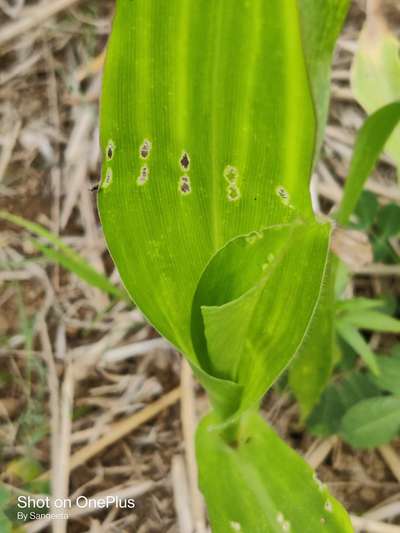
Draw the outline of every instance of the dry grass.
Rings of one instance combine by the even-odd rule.
[[[25,457],[40,463],[42,483],[51,478],[53,497],[121,495],[138,499],[134,513],[113,508],[85,513],[74,507],[68,523],[61,521],[50,524],[53,533],[81,532],[202,533],[207,529],[204,507],[195,485],[196,475],[192,437],[196,418],[208,408],[204,395],[193,383],[188,368],[166,342],[158,338],[137,310],[124,301],[112,302],[107,295],[83,283],[74,276],[38,257],[24,232],[3,224],[0,239],[0,333],[0,442],[1,479],[14,493],[25,485],[9,466],[13,459]],[[92,265],[118,283],[118,277],[105,248],[90,187],[98,181],[100,158],[98,145],[97,114],[103,56],[114,4],[110,1],[78,0],[0,0],[0,117],[0,207],[45,225],[86,258]],[[289,395],[278,396],[272,392],[264,404],[280,433],[304,454],[353,513],[367,512],[363,520],[355,518],[355,525],[362,531],[399,532],[400,527],[382,523],[400,516],[400,472],[398,451],[388,446],[378,451],[355,453],[337,439],[319,442],[297,428],[297,409]],[[365,115],[354,102],[349,86],[349,71],[356,40],[364,15],[363,2],[354,2],[351,16],[338,44],[333,75],[333,102],[323,155],[314,179],[315,204],[327,213],[340,198],[356,131]],[[365,263],[365,242],[355,235],[352,246],[358,250],[349,261],[356,275],[352,291],[365,286],[371,295],[385,288],[398,291],[399,267]],[[391,163],[385,159],[366,186],[384,203],[400,200]],[[25,532],[43,531],[50,526],[46,520],[27,525]]]

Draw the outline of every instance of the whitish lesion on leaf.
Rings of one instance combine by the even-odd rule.
[[[271,253],[267,256],[267,258],[266,262],[262,265],[262,270],[265,271],[269,269],[269,268],[275,260],[275,255]]]
[[[239,200],[241,196],[240,190],[237,184],[236,183],[232,183],[228,185],[227,190],[227,197],[229,201],[233,202]]]
[[[240,190],[237,182],[239,178],[239,172],[237,168],[231,165],[227,165],[224,170],[223,175],[228,184],[227,187],[227,200],[233,202],[239,200],[241,196]]]
[[[182,154],[179,162],[180,162],[181,169],[184,171],[188,171],[190,168],[190,159],[189,155],[185,150]]]
[[[111,168],[109,166],[106,171],[106,173],[102,186],[102,188],[107,189],[111,185],[113,177],[113,172]]]
[[[330,500],[326,500],[325,505],[324,503],[324,508],[327,512],[331,512],[333,511],[333,507],[331,502]]]
[[[290,201],[290,197],[288,192],[282,185],[278,185],[280,186],[276,187],[275,191],[277,195],[281,200],[284,205],[289,205]]]
[[[231,521],[230,524],[230,526],[232,530],[237,532],[241,532],[242,530],[240,523],[239,523],[235,521]]]
[[[139,155],[141,159],[146,160],[150,155],[152,148],[152,142],[145,138],[142,144],[139,149]]]
[[[149,179],[150,171],[147,165],[144,165],[141,167],[140,174],[137,179],[137,185],[139,186],[143,186],[147,183]]]
[[[192,191],[191,186],[190,177],[186,175],[182,175],[179,180],[179,184],[178,188],[180,193],[183,195],[187,195],[191,193]]]
[[[313,476],[313,481],[317,484],[318,488],[320,491],[324,491],[325,487],[325,486],[319,478],[318,478],[316,473],[314,471]]]
[[[277,195],[282,203],[286,206],[291,209],[295,209],[295,208],[290,202],[290,196],[287,190],[281,185],[279,185],[275,190],[276,195]]]
[[[227,165],[224,170],[224,177],[228,182],[229,183],[236,182],[239,177],[239,172],[237,168],[231,165]]]
[[[284,513],[278,513],[276,517],[276,519],[277,523],[281,526],[283,531],[290,531],[290,522],[286,520],[283,514]]]

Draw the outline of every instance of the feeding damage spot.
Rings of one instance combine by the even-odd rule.
[[[239,172],[237,168],[231,165],[229,165],[225,167],[224,172],[224,178],[229,182],[227,183],[235,182],[239,177]]]
[[[150,171],[146,164],[141,167],[140,174],[137,179],[137,184],[138,186],[142,186],[146,184],[149,178]]]
[[[227,199],[232,202],[239,200],[241,196],[240,190],[237,181],[239,177],[239,172],[237,168],[231,165],[225,167],[223,174],[225,179],[228,183],[227,188]]]
[[[190,177],[186,175],[183,176],[182,175],[179,181],[179,192],[183,195],[187,195],[191,193],[191,188]]]
[[[287,191],[283,186],[279,186],[275,189],[276,193],[281,200],[284,205],[289,205],[290,199],[289,193]]]
[[[104,180],[102,186],[102,188],[106,189],[107,188],[111,185],[113,176],[113,172],[111,168],[109,166],[106,171],[105,179]]]
[[[287,521],[282,513],[278,513],[276,517],[276,519],[277,523],[281,525],[283,531],[290,531],[290,525],[289,521]]]
[[[324,508],[327,512],[331,512],[333,511],[333,507],[331,502],[330,500],[326,500],[325,505],[324,503]]]
[[[240,532],[242,531],[240,523],[233,521],[231,521],[230,524],[230,526],[233,531]]]
[[[241,195],[238,187],[237,184],[230,184],[227,189],[227,197],[229,201],[233,202],[239,200]]]
[[[323,491],[325,487],[324,485],[319,479],[316,474],[315,472],[313,475],[313,480],[317,485],[319,490],[322,491]]]
[[[111,161],[113,159],[115,151],[115,143],[111,140],[109,140],[106,149],[106,157],[107,161]]]
[[[184,151],[181,156],[180,161],[181,170],[188,171],[190,167],[190,159],[188,153],[185,151]]]
[[[140,157],[145,160],[150,156],[151,151],[152,147],[152,142],[147,139],[145,139],[140,147],[139,152]]]
[[[267,256],[267,258],[266,262],[262,265],[262,270],[264,271],[268,270],[268,269],[274,261],[275,259],[275,255],[271,253]]]

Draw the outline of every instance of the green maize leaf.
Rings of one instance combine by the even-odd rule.
[[[383,313],[376,311],[366,310],[364,311],[352,312],[345,315],[342,319],[356,328],[374,331],[398,333],[400,332],[400,321]]]
[[[317,128],[316,155],[317,157],[323,139],[328,113],[330,90],[330,70],[334,47],[349,8],[349,0],[299,0],[301,19],[303,43],[317,118]]]
[[[400,354],[395,354],[390,357],[380,357],[378,360],[380,371],[380,375],[374,377],[374,382],[383,390],[391,392],[396,395],[400,395]]]
[[[354,325],[342,319],[337,319],[335,323],[336,330],[340,337],[355,350],[355,352],[359,354],[373,374],[378,375],[379,373],[379,368],[375,354],[373,352],[364,338]]]
[[[287,365],[301,345],[319,299],[320,287],[314,280],[323,278],[329,249],[329,224],[304,224],[298,223],[290,226],[277,226],[233,240],[214,256],[201,277],[193,302],[192,331],[196,353],[201,364],[211,374],[243,384],[242,410],[257,402]],[[325,254],[320,253],[325,245]],[[315,258],[310,264],[309,257]]]
[[[399,433],[400,427],[400,397],[386,397],[368,398],[358,403],[349,410],[344,416],[341,423],[340,432],[341,437],[354,447],[359,448],[371,448],[379,446],[389,442]]]
[[[232,411],[250,375],[236,383],[234,372],[227,372],[241,361],[258,359],[265,368],[266,333],[253,345],[242,337],[229,365],[225,352],[219,354],[220,338],[210,351],[225,362],[221,369],[217,360],[211,369],[208,352],[195,350],[192,342],[193,300],[201,275],[230,240],[276,225],[289,225],[300,219],[311,228],[313,216],[308,188],[315,148],[314,140],[316,128],[309,76],[316,91],[318,84],[313,73],[307,72],[302,47],[302,31],[306,11],[299,12],[296,0],[247,3],[239,0],[234,11],[228,0],[194,2],[190,0],[144,1],[119,0],[107,54],[101,110],[101,144],[105,159],[98,201],[101,218],[108,246],[128,291],[150,322],[188,357],[197,376],[210,393],[214,404]],[[314,244],[304,236],[298,266],[293,254],[282,265],[282,276],[294,279],[287,285],[279,286],[279,295],[287,294],[295,281],[303,290],[304,314],[292,340],[277,353],[269,371],[263,369],[241,405],[260,396],[290,360],[289,347],[297,348],[306,331],[319,295],[324,269],[329,233],[326,225],[320,232],[314,231]],[[229,307],[238,321],[240,313],[255,305],[248,294]],[[316,71],[319,54],[328,58],[329,53],[315,42],[306,46],[314,54],[312,60]],[[284,319],[275,300],[274,322],[280,316],[280,331],[292,329],[294,323]],[[266,323],[261,304],[252,328],[258,334]],[[306,264],[306,249],[312,253],[312,266]],[[208,310],[204,313],[219,315],[227,310]],[[332,11],[346,2],[330,2]],[[250,289],[253,282],[249,277],[242,282]],[[312,10],[327,9],[322,2]],[[230,332],[236,328],[233,321],[228,324]],[[246,330],[247,314],[240,331]],[[239,330],[229,345],[239,338]],[[242,348],[251,355],[243,355]]]
[[[360,130],[357,137],[351,162],[348,176],[346,180],[343,197],[338,211],[336,217],[340,224],[346,225],[358,202],[363,186],[374,166],[387,140],[400,120],[400,102],[394,102],[383,107],[376,111],[367,118]]]
[[[333,265],[331,260],[326,278],[325,285],[322,290],[321,298],[309,331],[300,352],[293,362],[289,369],[289,385],[299,404],[302,422],[306,419],[317,402],[322,392],[328,383],[334,364],[335,333],[334,328],[334,304],[335,300],[334,289],[334,278]]]
[[[360,37],[352,68],[351,83],[355,97],[368,113],[372,113],[384,105],[400,99],[400,43],[379,15],[375,13],[368,18]],[[385,151],[392,157],[400,173],[400,126],[398,126],[393,133],[387,143]]]
[[[54,249],[44,245],[37,240],[31,240],[32,244],[50,259],[54,262],[59,264],[79,277],[88,284],[118,298],[126,298],[126,293],[111,283],[107,277],[97,271],[77,253],[53,233],[36,223],[4,211],[0,211],[0,218],[19,226],[38,236],[43,238],[52,244]]]
[[[119,0],[107,54],[101,109],[101,144],[105,159],[99,196],[99,208],[108,246],[128,290],[139,307],[159,331],[193,360],[191,336],[191,305],[200,275],[213,255],[231,239],[272,225],[290,223],[299,216],[313,217],[308,187],[314,151],[315,119],[303,55],[297,1],[237,1],[233,10],[231,0],[137,0]]]
[[[239,440],[235,447],[228,445],[215,428],[216,419],[211,415],[202,420],[197,431],[196,446],[198,461],[200,466],[199,475],[200,486],[206,498],[213,533],[281,533],[287,531],[294,533],[312,533],[327,532],[344,533],[353,531],[349,518],[340,504],[329,493],[326,487],[318,480],[310,467],[276,435],[260,415],[250,412],[242,416],[239,432]]]
[[[326,437],[339,432],[341,421],[345,413],[354,405],[367,398],[378,396],[380,392],[369,374],[358,372],[352,372],[340,382],[329,385],[323,393],[319,402],[313,410],[307,421],[307,426],[310,432],[319,437]]]

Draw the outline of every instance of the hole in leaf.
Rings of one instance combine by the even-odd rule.
[[[189,156],[187,152],[183,152],[182,157],[181,155],[180,163],[182,170],[186,170],[185,171],[189,170],[190,166],[190,160]]]
[[[150,171],[146,164],[141,167],[141,169],[140,174],[137,179],[137,185],[142,186],[146,184],[149,178]]]
[[[276,189],[276,193],[281,200],[283,204],[288,205],[290,201],[290,197],[289,194],[286,189],[282,186],[278,186]]]
[[[230,183],[234,182],[238,179],[239,175],[239,172],[237,168],[231,165],[229,165],[225,167],[224,172],[224,178]]]
[[[235,182],[231,182],[228,187],[227,190],[227,197],[230,202],[234,202],[239,200],[241,196],[240,191],[236,183]]]
[[[179,190],[181,194],[186,195],[190,194],[191,192],[191,185],[189,176],[185,175],[181,177],[179,181]]]
[[[330,500],[326,500],[325,504],[324,505],[325,510],[328,512],[332,512],[333,508],[332,504]]]
[[[111,168],[109,166],[106,171],[106,173],[104,181],[102,185],[102,188],[107,188],[111,185],[113,176],[113,172]]]
[[[111,161],[113,159],[115,151],[115,145],[113,141],[111,140],[109,140],[106,149],[106,157],[107,161]]]
[[[149,157],[152,147],[152,143],[147,139],[145,139],[140,147],[139,152],[140,156],[142,159],[146,159]]]

